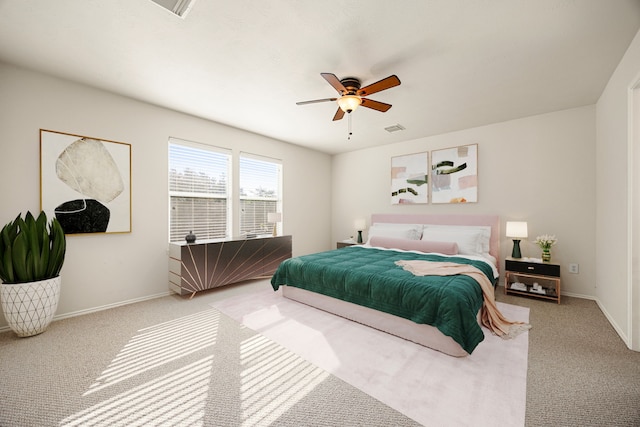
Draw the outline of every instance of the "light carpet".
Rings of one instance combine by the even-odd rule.
[[[268,288],[249,295],[240,295],[210,304],[222,312],[316,365],[420,423],[429,426],[492,426],[496,425],[523,426],[525,421],[528,331],[511,340],[502,340],[483,328],[485,339],[469,357],[455,358],[408,341],[283,297],[281,293]],[[528,322],[529,308],[499,303],[498,307],[508,319]]]

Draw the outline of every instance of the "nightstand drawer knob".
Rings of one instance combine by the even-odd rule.
[[[528,270],[534,270],[534,267],[530,266],[528,266]]]

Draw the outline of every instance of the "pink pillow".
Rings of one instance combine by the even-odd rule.
[[[368,243],[372,246],[395,249],[410,250],[414,250],[428,253],[430,252],[434,252],[447,255],[458,255],[458,246],[456,242],[443,242],[435,241],[415,240],[377,236],[373,236]]]

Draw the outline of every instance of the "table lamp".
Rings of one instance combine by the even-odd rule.
[[[520,247],[520,238],[528,238],[527,222],[508,221],[506,224],[506,236],[513,238],[513,248],[511,257],[516,259],[522,258]]]
[[[276,237],[277,235],[277,223],[281,221],[282,219],[282,214],[279,212],[271,212],[269,213],[268,214],[267,221],[274,224],[273,227],[273,236]]]
[[[358,233],[357,242],[359,244],[363,243],[362,231],[366,228],[366,220],[361,218],[356,220],[355,221],[354,225]]]

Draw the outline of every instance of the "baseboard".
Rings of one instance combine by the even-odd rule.
[[[91,308],[63,314],[59,315],[55,315],[52,321],[53,322],[64,319],[83,315],[101,311],[110,309],[131,304],[145,301],[149,300],[164,297],[173,294],[172,292],[168,291],[162,293],[129,300],[123,301],[116,303]],[[0,333],[11,330],[9,326],[0,327]]]
[[[628,348],[631,349],[630,340],[629,338],[623,331],[615,321],[613,317],[608,312],[604,306],[598,298],[593,296],[579,294],[569,293],[563,293],[562,295],[592,300],[596,303],[598,307],[619,336]]]
[[[584,299],[591,300],[595,302],[605,317],[628,348],[631,349],[630,341],[628,337],[618,325],[615,321],[613,317],[607,311],[604,306],[598,298],[591,295],[587,295],[583,294],[568,292],[562,292],[562,297],[566,296]]]
[[[587,299],[595,301],[598,307],[601,311],[605,317],[623,341],[628,348],[631,349],[630,341],[628,337],[618,325],[615,321],[613,317],[608,312],[604,306],[601,302],[597,297],[579,294],[569,293],[564,293],[561,295],[565,295],[580,298]]]
[[[630,341],[629,338],[617,324],[614,320],[613,316],[611,316],[600,301],[599,299],[595,298],[594,300],[602,312],[616,332],[628,348],[631,349]]]
[[[582,294],[570,292],[561,292],[561,296],[566,296],[596,301],[596,297],[595,297],[591,295]]]

